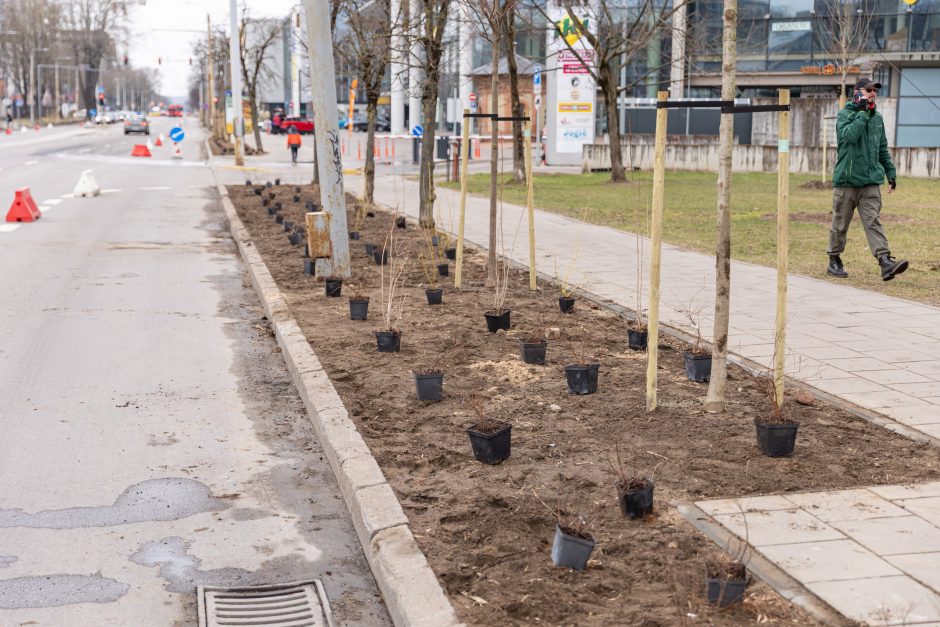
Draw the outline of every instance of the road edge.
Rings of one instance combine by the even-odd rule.
[[[269,320],[293,381],[301,397],[339,486],[367,561],[383,597],[395,626],[455,627],[461,624],[451,603],[413,536],[401,505],[363,438],[350,418],[342,401],[298,324],[290,312],[287,303],[240,219],[210,157],[210,165],[230,231]]]

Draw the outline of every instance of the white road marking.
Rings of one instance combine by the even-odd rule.
[[[50,206],[39,205],[40,212],[42,213],[46,213],[50,211],[50,210],[54,208]]]
[[[173,189],[167,186],[153,186],[151,187],[144,187],[138,188],[142,191],[165,191]]]
[[[36,164],[39,162],[34,160],[35,161],[28,161],[23,165],[27,166],[31,166]]]
[[[57,205],[61,203],[63,199],[51,199],[43,201],[41,204],[46,205]]]
[[[121,189],[102,189],[100,194],[103,194],[118,193],[122,191]]]
[[[14,231],[19,228],[22,224],[0,224],[0,232],[10,232]]]
[[[74,193],[67,193],[69,194],[64,194],[62,197],[63,199],[74,198]]]

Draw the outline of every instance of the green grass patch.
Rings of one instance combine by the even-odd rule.
[[[794,174],[790,178],[790,272],[820,278],[890,295],[940,305],[940,180],[900,178],[897,192],[889,195],[883,186],[882,220],[894,256],[912,261],[907,273],[887,283],[881,281],[877,263],[869,251],[863,229],[857,215],[853,221],[843,259],[850,277],[841,281],[825,275],[832,194],[832,190],[801,187],[818,177]],[[648,216],[652,195],[652,172],[631,172],[628,184],[611,184],[608,174],[548,174],[535,176],[535,204],[542,209],[625,231],[648,234]],[[734,173],[732,184],[732,258],[773,267],[776,262],[777,175],[772,173]],[[714,253],[716,240],[717,174],[701,172],[670,171],[665,174],[664,241],[695,251]],[[504,202],[524,205],[527,189],[505,177],[501,189]],[[472,195],[489,195],[489,174],[471,174],[467,187]],[[459,183],[441,184],[459,190]]]

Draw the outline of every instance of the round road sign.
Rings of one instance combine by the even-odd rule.
[[[170,130],[169,137],[174,142],[181,142],[185,138],[185,134],[183,130],[179,127],[175,127]]]

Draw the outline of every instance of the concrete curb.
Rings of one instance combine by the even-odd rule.
[[[409,626],[445,627],[461,625],[455,612],[408,526],[408,521],[394,492],[348,414],[332,383],[293,316],[268,269],[239,218],[224,186],[213,167],[213,173],[232,235],[269,319],[294,383],[300,394],[339,485],[367,560],[395,625],[400,627]]]
[[[750,546],[744,560],[749,572],[761,579],[788,601],[802,608],[820,621],[823,625],[844,626],[858,624],[839,613],[793,578]],[[740,550],[741,541],[696,505],[687,503],[679,503],[674,506],[690,524],[728,553],[734,553]]]

